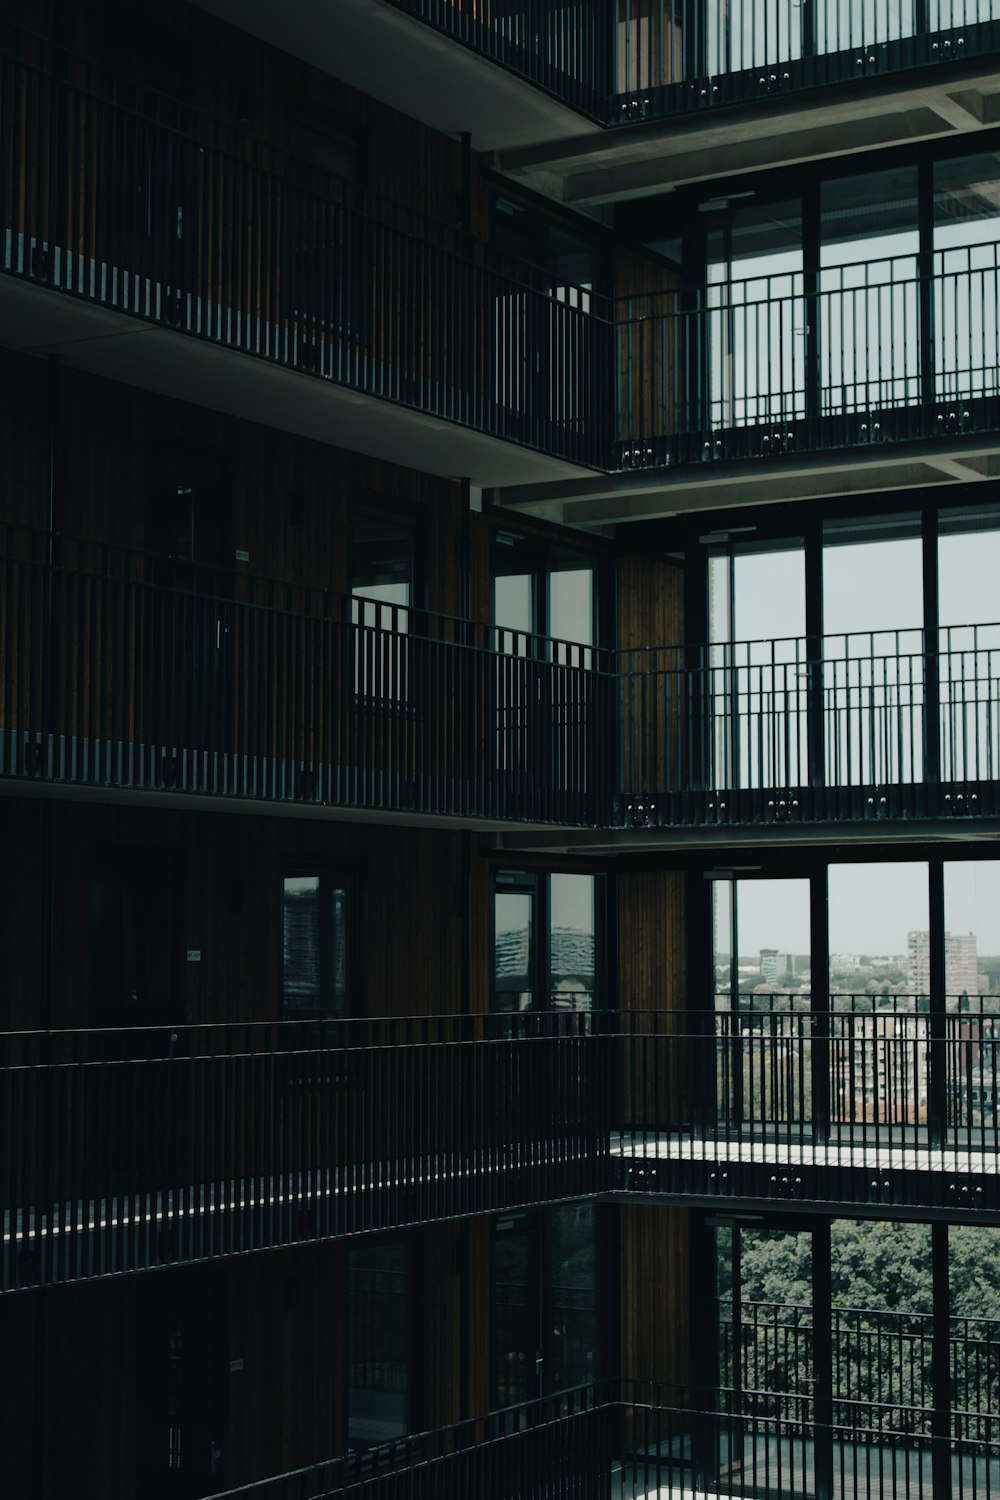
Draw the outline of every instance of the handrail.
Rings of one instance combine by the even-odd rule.
[[[737,0],[726,9],[707,7],[698,0],[610,0],[558,7],[555,17],[545,0],[524,0],[518,9],[519,26],[505,10],[494,16],[475,0],[389,0],[401,10],[608,127],[765,100],[813,89],[861,82],[889,74],[959,64],[1000,47],[1000,26],[988,5],[945,0],[917,9],[910,24],[906,12],[862,5],[848,12],[834,0],[819,0],[806,10],[768,6],[760,0]]]

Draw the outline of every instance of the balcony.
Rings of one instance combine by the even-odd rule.
[[[249,574],[216,570],[69,537],[9,527],[0,532],[0,582],[5,603],[0,640],[0,782],[127,793],[157,802],[181,794],[490,826],[536,825],[539,840],[604,831],[610,846],[683,843],[692,831],[800,838],[803,829],[926,835],[954,822],[986,829],[1000,816],[1000,625],[941,628],[936,634],[915,630],[615,651],[495,629],[487,624]]]
[[[995,1418],[957,1411],[944,1431],[931,1425],[935,1413],[931,1409],[837,1400],[832,1420],[820,1417],[821,1400],[813,1396],[720,1390],[717,1394],[629,1380],[573,1390],[379,1448],[248,1485],[225,1494],[247,1500],[299,1500],[307,1496],[372,1496],[426,1500],[459,1500],[473,1494],[489,1500],[513,1500],[514,1495],[557,1500],[646,1500],[827,1494],[840,1500],[861,1496],[879,1500],[992,1500],[1000,1483],[1000,1453],[994,1432]]]
[[[604,1038],[589,1015],[563,1012],[523,1016],[406,1018],[0,1034],[0,1117],[5,1122],[0,1157],[0,1291],[52,1285],[288,1245],[592,1195],[601,1188],[609,1125]]]
[[[5,605],[0,628],[0,778],[139,793],[149,800],[177,793],[438,819],[457,818],[500,826],[511,820],[589,826],[606,818],[614,759],[613,680],[597,668],[592,648],[507,631],[502,649],[490,625],[237,572],[225,572],[99,544],[9,527],[0,532],[0,578]]]
[[[607,324],[587,311],[594,299],[583,291],[552,295],[529,267],[502,274],[491,268],[485,246],[464,231],[372,193],[362,193],[270,143],[16,33],[0,57],[0,304],[7,347],[59,353],[75,367],[432,473],[459,473],[481,484],[581,474],[604,457],[611,421],[605,380]]]
[[[625,1128],[612,1141],[619,1190],[678,1194],[709,1200],[765,1200],[785,1206],[833,1202],[963,1215],[996,1210],[1000,1202],[1000,998],[949,997],[944,1012],[920,1010],[916,996],[834,996],[831,1009],[813,1011],[808,997],[753,995],[746,1010],[696,1013],[637,1013],[622,1017]]]
[[[6,1123],[0,1161],[0,1292],[56,1284],[585,1197],[666,1198],[709,1206],[811,1211],[822,1205],[961,1220],[1000,1214],[1000,997],[951,1000],[943,1013],[919,1011],[915,997],[835,996],[834,1009],[813,1011],[807,997],[753,997],[754,1009],[705,1013],[630,1011],[263,1023],[0,1034],[0,1116]]]
[[[120,79],[19,37],[19,53],[0,62],[0,97],[7,147],[0,164],[0,301],[9,346],[60,353],[73,366],[428,471],[458,473],[501,492],[506,503],[577,525],[693,508],[719,484],[747,500],[773,498],[984,479],[1000,468],[1000,358],[996,339],[1000,250],[993,245],[848,265],[605,302],[583,288],[556,287],[536,268],[494,269],[486,246],[455,228],[316,171],[267,142],[152,93],[122,104]]]
[[[622,653],[619,658],[620,776],[623,790],[616,807],[618,825],[628,828],[703,828],[904,823],[995,818],[1000,812],[1000,626],[942,627],[934,638],[921,630],[872,632],[825,637],[812,644],[801,638]]]

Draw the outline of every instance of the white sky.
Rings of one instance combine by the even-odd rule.
[[[928,867],[920,861],[869,865],[836,864],[830,867],[829,884],[830,951],[836,953],[905,954],[908,931],[928,928]],[[761,948],[774,947],[782,952],[809,953],[809,884],[804,880],[743,879],[738,886],[740,953],[753,958]],[[980,954],[1000,954],[1000,859],[993,861],[948,862],[945,866],[945,929],[955,933],[975,932]],[[718,952],[728,952],[728,923],[723,908],[717,900],[716,944]]]

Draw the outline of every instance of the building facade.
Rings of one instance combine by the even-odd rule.
[[[1000,9],[995,0],[697,4],[690,0],[288,0],[280,7],[247,0],[5,0],[0,19],[0,419],[5,467],[0,534],[0,890],[1,1473],[12,1497],[565,1496],[644,1499],[664,1493],[979,1496],[1000,1488],[1000,1142],[996,1110],[1000,1004],[1000,608]]]

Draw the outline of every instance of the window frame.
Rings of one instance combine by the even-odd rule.
[[[367,1014],[367,952],[365,940],[367,911],[366,890],[360,866],[354,863],[307,856],[300,859],[288,854],[281,861],[278,886],[281,953],[278,1005],[281,1022],[302,1021],[320,1025],[361,1018]],[[291,1012],[287,1010],[285,996],[285,952],[284,948],[285,882],[287,878],[308,878],[314,876],[320,878],[321,922],[323,882],[330,882],[334,889],[342,886],[346,894],[347,909],[344,924],[346,1009],[342,1012],[319,1008],[309,1011]],[[320,984],[323,984],[323,952],[332,950],[332,933],[325,940],[320,932]]]

